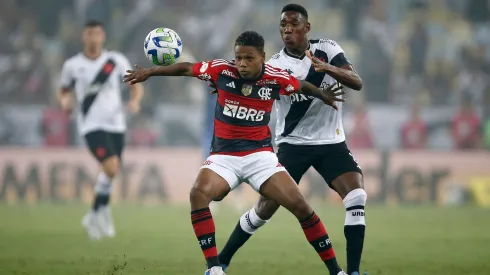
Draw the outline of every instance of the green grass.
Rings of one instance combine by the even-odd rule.
[[[118,205],[113,208],[118,232],[117,238],[94,242],[88,240],[79,223],[87,206],[75,205],[53,205],[45,204],[32,206],[22,205],[11,206],[0,204],[0,274],[73,275],[95,274],[99,275],[120,274],[135,275],[172,274],[204,274],[204,261],[191,227],[188,208],[183,207]],[[443,274],[490,274],[490,211],[476,208],[451,208],[417,207],[389,208],[373,206],[367,208],[367,233],[362,268],[368,270],[371,275],[386,274],[406,275]],[[236,256],[228,273],[232,275],[259,274],[269,275],[328,274],[317,255],[306,241],[298,223],[282,209],[274,219],[249,241]],[[326,226],[337,252],[340,263],[345,266],[345,243],[343,235],[344,210],[327,206],[315,207]],[[224,207],[214,216],[217,228],[218,248],[222,246],[234,227],[240,214]]]

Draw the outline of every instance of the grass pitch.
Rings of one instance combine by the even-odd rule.
[[[116,274],[139,275],[203,274],[205,267],[203,257],[192,230],[188,207],[119,205],[113,207],[118,237],[99,241],[89,241],[80,225],[80,220],[88,206],[80,205],[10,205],[0,204],[0,274],[71,275],[111,275]],[[397,207],[393,208],[368,206],[366,210],[368,224],[362,268],[368,270],[370,275],[388,274],[392,275],[475,274],[490,274],[490,210],[474,208]],[[227,274],[236,275],[262,274],[267,275],[328,274],[323,264],[307,242],[297,221],[282,208],[269,224],[263,228],[237,253]],[[327,206],[315,206],[317,212],[326,225],[341,264],[345,266],[345,242],[343,234],[344,209]],[[241,214],[224,206],[214,215],[217,229],[218,249],[223,246]]]

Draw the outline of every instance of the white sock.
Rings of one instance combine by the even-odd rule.
[[[252,235],[253,234],[262,226],[266,224],[269,220],[264,220],[259,217],[256,213],[254,206],[252,209],[243,214],[240,218],[240,225],[242,229],[243,230],[248,233]]]
[[[347,194],[343,201],[346,209],[345,225],[349,226],[350,225],[365,225],[365,213],[364,209],[367,199],[367,194],[363,189],[359,188],[354,190],[353,190]]]
[[[107,176],[104,172],[100,172],[97,178],[97,181],[95,187],[95,192],[96,194],[105,195],[110,195],[110,194],[112,191],[112,179]]]

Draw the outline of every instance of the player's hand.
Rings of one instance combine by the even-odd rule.
[[[211,82],[210,83],[209,81],[208,86],[212,88],[212,90],[210,92],[211,95],[214,94],[218,93],[218,91],[215,83]]]
[[[130,100],[128,103],[127,108],[130,113],[134,114],[139,113],[139,112],[141,108],[140,102],[136,100]]]
[[[338,110],[338,105],[337,107],[336,102],[345,102],[345,99],[339,97],[345,94],[345,92],[340,90],[344,87],[336,81],[335,83],[331,84],[320,90],[322,90],[324,96],[323,98],[323,102],[328,105],[333,107],[336,110]]]
[[[329,64],[320,60],[316,57],[313,54],[310,50],[307,50],[305,53],[307,57],[311,60],[313,68],[314,68],[316,72],[326,72],[328,68],[328,67],[333,66]]]
[[[73,99],[71,95],[65,95],[60,98],[60,103],[61,109],[65,112],[69,114],[72,112],[74,104],[73,103]]]
[[[123,82],[127,82],[131,85],[142,82],[146,81],[150,76],[150,72],[149,69],[145,68],[141,68],[139,65],[135,65],[136,69],[137,70],[127,70],[126,73],[127,73],[123,78]]]

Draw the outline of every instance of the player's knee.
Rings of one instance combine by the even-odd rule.
[[[258,217],[259,217],[263,220],[270,220],[275,213],[279,207],[279,206],[275,201],[267,199],[260,199],[258,203],[255,206],[255,211]]]
[[[292,207],[288,210],[300,220],[304,220],[308,218],[312,214],[313,210],[312,209],[301,194],[297,195],[292,201]]]
[[[190,191],[190,199],[191,203],[205,203],[209,204],[212,200],[213,199],[211,193],[207,190],[198,185],[196,185],[192,187]]]
[[[104,161],[102,165],[103,167],[104,173],[110,178],[114,178],[117,174],[119,171],[119,160],[117,156],[113,156]]]
[[[364,207],[366,205],[367,199],[367,194],[364,189],[360,188],[358,188],[349,192],[345,197],[343,201],[344,201],[344,206],[347,208],[351,207],[360,206]]]

